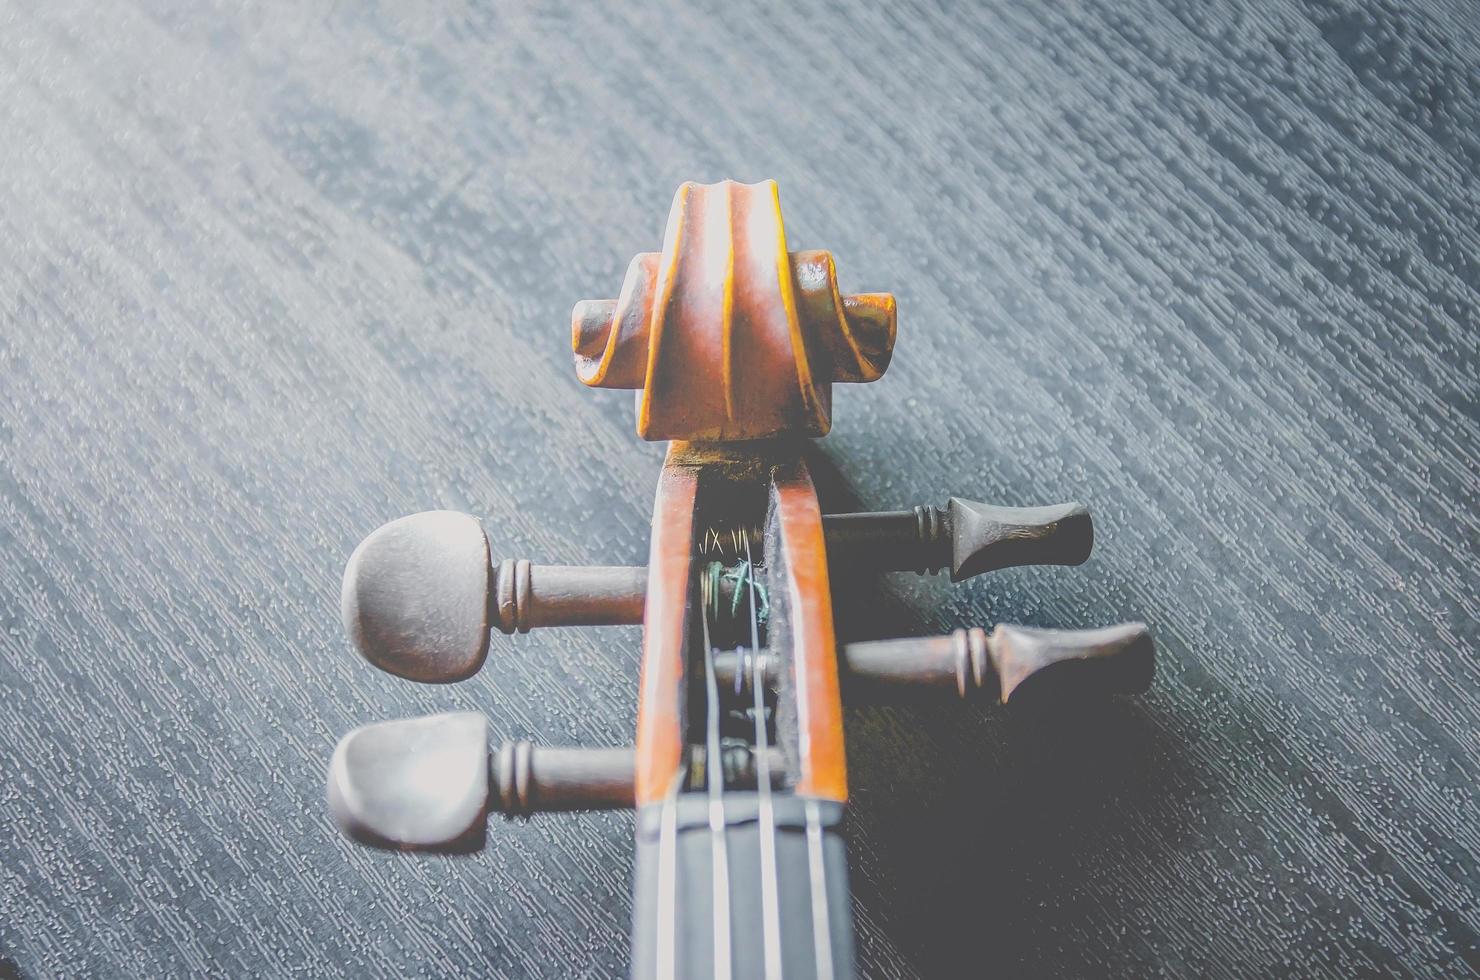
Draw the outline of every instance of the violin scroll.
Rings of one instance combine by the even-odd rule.
[[[1095,543],[1090,513],[1078,503],[1032,508],[996,507],[953,497],[945,507],[825,516],[807,467],[805,439],[828,433],[833,383],[875,381],[890,364],[897,326],[894,298],[886,293],[842,294],[831,254],[789,249],[774,183],[683,184],[674,199],[661,250],[633,258],[618,299],[578,303],[571,318],[577,376],[589,386],[638,389],[638,435],[672,441],[659,479],[646,567],[562,566],[499,558],[479,520],[443,510],[417,514],[381,526],[355,550],[345,571],[341,609],[347,630],[358,651],[379,668],[425,683],[463,680],[485,664],[494,630],[511,635],[549,626],[626,624],[643,626],[634,746],[613,748],[547,748],[520,741],[491,746],[484,717],[463,712],[364,726],[345,735],[334,752],[326,787],[333,816],[349,837],[383,848],[466,851],[484,844],[489,813],[520,817],[547,810],[636,808],[632,976],[784,976],[841,979],[855,975],[841,816],[848,797],[843,704],[947,692],[964,700],[1010,700],[1054,680],[1107,693],[1134,693],[1148,686],[1155,654],[1149,631],[1140,623],[1083,632],[1002,625],[934,637],[837,644],[832,602],[834,577],[846,571],[948,570],[953,582],[1016,564],[1081,564]]]
[[[831,383],[874,381],[884,373],[892,356],[897,320],[894,297],[886,293],[841,294],[832,254],[821,250],[788,251],[775,181],[746,184],[724,181],[707,185],[684,183],[674,197],[661,253],[640,253],[630,264],[618,299],[579,302],[572,312],[572,344],[578,377],[588,386],[640,390],[637,429],[643,439],[723,442],[760,439],[785,434],[823,436],[831,426]]]

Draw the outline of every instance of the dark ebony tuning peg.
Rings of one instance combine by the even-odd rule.
[[[1155,645],[1146,623],[1133,622],[1098,629],[1065,630],[999,625],[989,638],[988,648],[998,678],[1000,699],[1005,703],[1030,678],[1058,665],[1064,679],[1076,687],[1105,694],[1137,694],[1148,689],[1154,674]]]
[[[547,626],[639,624],[642,620],[646,587],[646,568],[535,565],[526,560],[505,560],[494,566],[488,538],[480,521],[468,515],[449,511],[429,511],[394,520],[375,531],[356,548],[345,568],[341,600],[344,625],[353,643],[367,660],[392,674],[423,682],[460,681],[479,671],[486,657],[492,628],[509,634]]]
[[[1077,687],[1104,693],[1135,694],[1148,688],[1154,671],[1154,643],[1145,623],[1129,623],[1100,629],[1084,630],[1051,630],[999,624],[990,634],[980,628],[960,629],[943,636],[848,643],[842,654],[850,690],[876,689],[884,695],[904,687],[953,689],[964,699],[982,692],[993,694],[1006,703],[1028,678],[1055,665],[1065,665],[1054,673]]]
[[[1092,552],[1094,539],[1092,518],[1087,508],[1076,502],[1041,507],[1025,508],[991,506],[952,497],[948,506],[952,581],[958,581],[988,571],[1020,565],[1078,565],[1086,561]]]
[[[345,834],[363,843],[386,848],[449,851],[477,850],[485,843],[487,813],[497,811],[511,817],[547,811],[613,809],[633,807],[635,762],[632,748],[590,749],[536,747],[527,742],[507,742],[490,754],[486,719],[477,713],[459,712],[367,725],[352,731],[339,740],[329,768],[327,794],[331,812]]]
[[[829,560],[839,566],[857,565],[882,570],[951,571],[952,581],[959,581],[987,571],[1026,564],[1076,565],[1086,561],[1093,547],[1093,523],[1087,508],[1077,503],[1028,508],[993,506],[953,497],[945,508],[922,506],[906,511],[829,515],[823,517]]]

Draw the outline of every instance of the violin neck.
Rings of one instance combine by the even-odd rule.
[[[709,800],[700,794],[681,794],[638,810],[632,953],[633,978],[723,977],[846,980],[853,977],[853,943],[845,845],[840,829],[843,805],[784,793],[726,792],[722,800],[723,824],[717,831]]]

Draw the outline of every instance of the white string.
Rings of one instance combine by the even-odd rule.
[[[676,921],[676,810],[677,796],[684,774],[680,772],[675,775],[662,805],[660,828],[658,916],[656,924],[658,929],[656,974],[661,980],[673,980],[676,976],[677,940]]]
[[[718,582],[717,578],[718,564],[706,572],[702,593],[708,593],[712,584],[716,602],[712,603],[701,593],[703,610],[702,619],[707,710],[706,729],[706,782],[708,791],[713,875],[714,976],[719,980],[729,980],[732,967],[729,881],[724,803],[724,776],[720,742],[720,702],[710,634],[709,615],[711,605],[717,605]]]
[[[780,930],[778,871],[775,849],[775,817],[771,786],[764,698],[765,685],[759,648],[758,607],[754,574],[748,575],[752,648],[752,681],[755,730],[755,755],[759,796],[759,838],[762,866],[763,939],[765,959],[765,975],[768,980],[780,980],[782,969]],[[753,568],[748,534],[745,539],[746,562],[749,569]]]
[[[806,816],[811,894],[812,925],[818,978],[822,980],[831,980],[833,973],[833,964],[830,928],[829,901],[823,851],[823,835],[818,802],[809,798],[806,802]]]

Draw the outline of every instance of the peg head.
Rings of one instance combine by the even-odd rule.
[[[1090,630],[1054,630],[1000,624],[991,633],[987,647],[1000,684],[1000,699],[1006,703],[1025,681],[1041,671],[1062,664],[1074,664],[1072,673],[1064,666],[1062,676],[1078,687],[1098,693],[1133,694],[1146,690],[1153,676],[1155,651],[1150,631],[1145,624],[1137,622]]]
[[[353,730],[339,741],[329,768],[327,795],[332,815],[343,832],[359,842],[390,849],[465,851],[480,849],[485,839],[489,786],[489,751],[486,719],[477,713],[459,712],[368,725]]]
[[[448,511],[429,511],[394,520],[375,531],[358,546],[348,561],[343,580],[341,606],[345,628],[360,653],[374,665],[396,675],[423,682],[451,682],[465,679],[481,669],[490,643],[489,598],[492,576],[489,542],[480,522],[469,515]]]
[[[1008,567],[1033,564],[1078,565],[1086,561],[1092,551],[1094,539],[1092,518],[1087,508],[1078,503],[1023,508],[995,506],[952,497],[948,506],[948,519],[951,530],[951,581],[960,581],[981,573]]]

